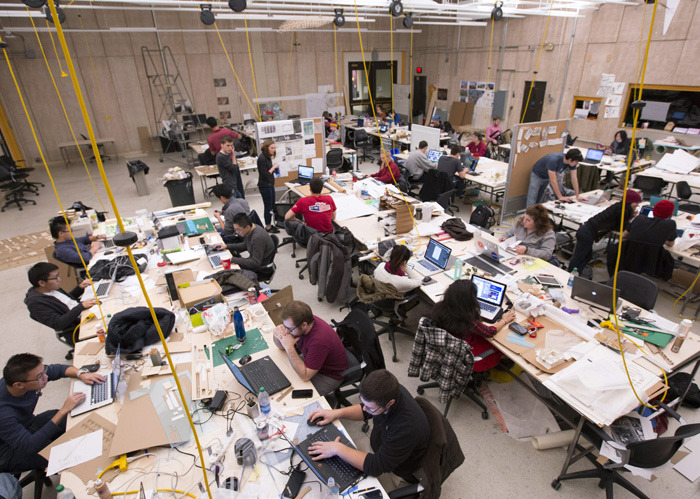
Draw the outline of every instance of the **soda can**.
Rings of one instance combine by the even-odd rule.
[[[260,421],[256,423],[256,432],[257,436],[261,441],[264,440],[268,439],[269,436],[268,431],[268,423],[265,421]]]
[[[247,297],[248,301],[250,304],[254,304],[257,302],[256,291],[254,287],[250,287],[247,291]]]

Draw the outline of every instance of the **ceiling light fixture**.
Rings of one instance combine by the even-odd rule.
[[[46,0],[22,0],[22,2],[26,5],[31,8],[40,8],[44,6],[46,2]]]
[[[66,18],[64,12],[59,6],[58,0],[55,0],[55,7],[58,19],[60,24],[63,24]],[[53,24],[54,22],[52,14],[50,9],[48,5],[44,9],[45,14],[47,20]]]
[[[394,17],[398,17],[402,15],[403,11],[403,6],[401,0],[392,0],[390,4],[390,8],[389,10],[392,16]]]
[[[335,15],[333,22],[334,23],[336,27],[342,27],[345,23],[344,10],[341,8],[337,8],[339,9],[334,9]]]
[[[228,3],[229,7],[235,12],[243,12],[246,8],[247,4],[246,0],[229,0]]]
[[[200,18],[201,22],[205,25],[212,25],[215,21],[215,17],[212,11],[212,4],[200,4],[200,11],[201,9]]]
[[[503,11],[502,9],[503,3],[502,1],[498,1],[494,3],[494,7],[491,13],[491,17],[493,21],[500,21],[503,17]]]
[[[406,13],[403,22],[403,26],[408,29],[410,29],[413,25],[413,13]]]

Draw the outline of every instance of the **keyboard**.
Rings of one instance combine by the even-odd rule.
[[[479,302],[480,309],[489,312],[495,312],[500,308],[496,306],[491,304],[480,301]]]
[[[217,267],[221,265],[221,259],[219,255],[213,255],[209,257],[212,267]]]
[[[338,457],[323,459],[323,464],[329,467],[331,469],[324,472],[329,476],[333,476],[338,482],[338,479],[342,479],[346,481],[352,481],[358,474],[358,470],[347,462]],[[321,441],[327,442],[332,441],[324,431],[320,431],[306,439],[310,446],[313,443]]]
[[[417,262],[426,268],[431,271],[437,271],[439,268],[430,262],[426,260],[419,260],[421,261]]]
[[[276,380],[270,377],[263,363],[251,363],[246,368],[246,376],[254,387],[259,387],[264,386],[269,394],[279,391],[280,387]]]
[[[97,286],[96,291],[96,296],[101,297],[101,296],[105,296],[108,292],[111,284],[111,281],[103,281]]]
[[[110,398],[109,381],[99,384],[93,384],[91,387],[91,403],[98,403],[106,400]]]

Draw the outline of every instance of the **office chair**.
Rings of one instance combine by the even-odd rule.
[[[617,288],[621,290],[619,297],[647,310],[651,310],[654,308],[658,294],[658,287],[655,282],[641,275],[627,271],[619,271],[617,277]],[[606,284],[613,287],[613,277]]]
[[[35,168],[29,167],[20,168],[10,156],[6,155],[2,155],[0,158],[0,164],[6,167],[12,174],[16,181],[23,181],[26,185],[26,189],[38,195],[38,187],[44,187],[44,184],[40,182],[30,182],[28,179]]]
[[[20,479],[21,473],[13,473],[14,477],[19,481],[19,486],[22,488],[34,483],[34,499],[41,499],[44,486],[53,488],[53,483],[50,478],[46,476],[46,469],[35,469],[30,471],[22,478]]]
[[[406,328],[407,312],[418,304],[417,289],[404,294],[404,298],[395,300],[387,299],[375,302],[370,305],[370,309],[376,315],[371,321],[381,328],[377,331],[377,335],[388,334],[392,345],[393,354],[392,361],[399,362],[394,334],[399,333],[412,337],[416,336],[414,332]],[[381,321],[376,318],[386,315],[388,321]]]
[[[455,189],[451,189],[453,190],[446,191],[439,195],[437,201],[436,201],[444,210],[446,212],[453,216],[454,216],[454,212],[452,210],[453,203],[452,202],[455,193]],[[455,206],[458,210],[460,209]]]
[[[356,159],[360,162],[367,160],[371,161],[375,161],[374,157],[366,153],[372,146],[372,139],[364,129],[356,129],[354,135],[353,149],[359,150],[363,153]]]
[[[622,242],[619,271],[627,271],[637,274],[646,274],[653,278],[660,279],[666,281],[672,277],[675,261],[669,252],[665,249],[663,244],[654,244],[635,241],[624,239]],[[613,275],[617,254],[617,244],[612,244],[608,246],[607,255],[607,267],[609,275]]]
[[[343,149],[339,148],[332,148],[327,152],[326,157],[327,168],[331,173],[335,169],[340,169],[343,164]]]
[[[110,156],[105,154],[104,144],[102,143],[97,142],[97,148],[102,160],[110,160],[111,158]],[[90,162],[93,162],[97,159],[94,155],[89,158]],[[83,134],[81,134],[81,136],[84,140],[88,140],[90,139]]]
[[[269,284],[272,280],[276,272],[277,267],[274,262],[277,252],[279,245],[279,238],[275,234],[271,234],[270,236],[274,244],[274,252],[272,257],[272,261],[268,264],[256,270],[256,274],[259,282],[263,282]]]
[[[692,189],[686,181],[681,181],[676,184],[676,193],[680,201],[681,200],[689,200],[693,194]],[[694,203],[690,204],[686,203],[687,204],[679,204],[679,210],[687,212],[687,213],[696,214],[700,213],[700,205]]]
[[[662,190],[666,187],[667,183],[662,178],[637,175],[633,183],[634,188],[642,191],[643,199],[648,200],[652,195],[657,196],[661,196]]]
[[[345,349],[349,367],[341,373],[343,378],[340,386],[335,389],[333,393],[333,397],[339,406],[347,407],[353,405],[349,402],[348,397],[359,393],[359,384],[365,375],[364,370],[365,365],[360,356],[359,360],[348,348]]]
[[[2,165],[0,165],[0,191],[5,192],[5,202],[0,211],[4,212],[6,208],[12,204],[16,204],[20,211],[24,210],[21,203],[31,203],[36,206],[35,201],[24,198],[23,194],[26,190],[26,184],[23,182],[16,181],[10,171]]]

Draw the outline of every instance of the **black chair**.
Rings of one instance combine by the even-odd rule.
[[[448,213],[454,217],[454,213],[452,210],[453,205],[452,203],[455,193],[455,189],[444,192],[438,196],[437,203]],[[455,205],[454,207],[458,209]]]
[[[672,277],[675,262],[669,251],[665,249],[663,244],[653,244],[623,239],[622,244],[620,259],[619,271],[628,271],[635,274],[646,274],[653,278],[660,279],[666,281]],[[607,250],[607,268],[609,275],[613,275],[614,271],[618,249],[616,244],[610,244]]]
[[[6,167],[12,173],[13,177],[16,181],[25,183],[25,189],[30,192],[34,193],[39,196],[38,191],[39,186],[44,187],[44,184],[40,182],[31,182],[28,180],[31,174],[36,168],[29,167],[19,168],[19,167],[10,156],[2,155],[0,158],[0,164]]]
[[[335,169],[340,169],[343,164],[343,150],[339,148],[333,148],[328,151],[326,157],[326,161],[328,170],[332,172]]]
[[[4,212],[6,208],[12,204],[16,204],[20,211],[24,210],[21,203],[31,203],[36,206],[35,201],[23,197],[23,193],[26,192],[26,183],[15,180],[15,179],[11,171],[0,164],[0,191],[5,192],[5,202],[0,211]]]
[[[386,299],[372,303],[370,307],[375,316],[371,321],[381,328],[377,331],[377,335],[388,334],[392,345],[393,354],[392,361],[399,362],[395,339],[395,333],[403,334],[412,337],[416,336],[414,332],[406,328],[407,312],[418,304],[419,300],[417,294],[417,289],[404,294],[404,298],[397,300]],[[386,316],[388,322],[378,320],[376,317]]]
[[[104,148],[104,144],[102,143],[97,143],[97,148],[102,160],[109,160],[112,158],[108,155],[106,155]],[[89,158],[90,162],[93,162],[97,159],[94,155]],[[84,140],[88,140],[90,139],[83,134],[81,134],[81,136]]]
[[[662,178],[637,175],[632,186],[636,189],[642,191],[643,199],[647,200],[652,196],[661,196],[662,190],[666,187],[667,183]]]
[[[680,200],[689,200],[693,194],[692,189],[686,181],[681,181],[676,184],[676,194]],[[700,205],[696,204],[679,204],[679,210],[687,212],[687,213],[696,214],[700,213]]]
[[[20,472],[13,475],[19,480],[20,487],[23,488],[34,483],[34,499],[41,499],[44,486],[53,488],[52,480],[46,476],[46,469],[35,469],[30,471],[22,478],[20,478],[21,474]]]
[[[276,272],[276,265],[274,262],[277,252],[279,245],[279,238],[275,234],[271,234],[270,236],[274,244],[274,251],[272,259],[270,263],[256,270],[256,274],[258,278],[258,281],[268,284],[272,281]]]
[[[619,271],[617,277],[617,288],[620,289],[620,298],[621,298],[647,310],[654,309],[658,294],[658,287],[655,282],[645,277],[635,273],[627,271]],[[606,283],[609,287],[613,285],[613,277]]]
[[[372,140],[368,133],[363,129],[356,129],[354,135],[353,148],[361,151],[361,155],[357,159],[358,163],[359,162],[367,160],[371,161],[375,161],[374,157],[368,154],[367,155],[367,150],[372,148]]]

